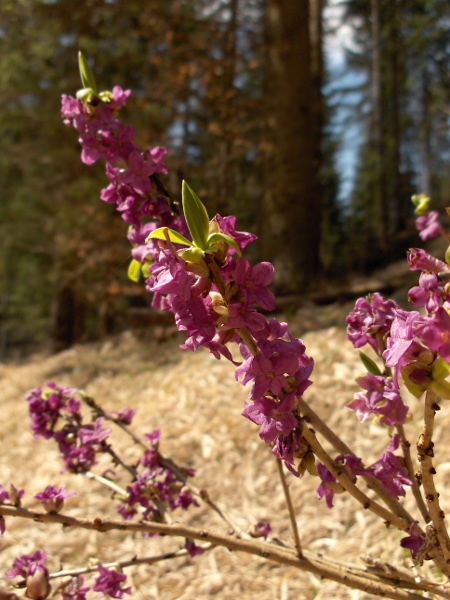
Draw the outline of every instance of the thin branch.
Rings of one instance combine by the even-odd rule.
[[[298,407],[307,420],[312,426],[315,431],[319,433],[341,454],[349,454],[352,456],[356,456],[354,452],[338,437],[301,397],[298,400]],[[381,482],[373,478],[364,481],[369,489],[373,490],[377,495],[395,515],[408,521],[411,523],[415,520],[409,512],[395,499],[390,496],[386,491]]]
[[[99,475],[95,474],[91,471],[83,472],[83,475],[90,479],[94,480],[109,488],[121,496],[127,497],[128,493],[122,488],[109,479]]]
[[[114,463],[121,466],[131,475],[133,480],[137,478],[137,471],[135,467],[126,464],[117,454],[110,445],[105,445],[104,452],[110,455]]]
[[[193,495],[197,497],[210,507],[232,530],[237,536],[246,539],[250,538],[231,518],[226,512],[222,509],[211,499],[207,490],[197,488],[188,477],[184,471],[170,459],[163,456],[158,451],[158,459],[161,465],[172,471],[173,474],[189,488]],[[95,410],[98,415],[113,423],[131,438],[135,444],[147,450],[146,444],[139,438],[124,424],[111,417],[92,397],[83,394],[82,399],[87,405],[91,409]]]
[[[278,471],[282,485],[288,510],[294,541],[297,552],[297,557],[302,557],[303,556],[296,518],[289,489],[283,467],[282,461],[278,458],[276,458],[276,463]]]
[[[404,570],[397,567],[385,561],[367,555],[360,558],[368,565],[368,571],[367,575],[376,574],[390,579],[397,585],[402,585],[399,581],[401,580],[409,582],[408,589],[426,589],[432,592],[437,588],[439,588],[441,584],[434,583],[423,579],[416,578]],[[442,589],[436,593],[440,596],[449,600],[450,600],[450,592]]]
[[[221,546],[233,551],[239,551],[312,573],[318,576],[333,580],[348,587],[361,590],[371,594],[395,600],[423,600],[423,596],[419,595],[408,590],[409,582],[400,581],[397,586],[393,586],[391,581],[380,576],[377,582],[367,578],[365,570],[361,569],[360,574],[356,574],[354,569],[337,565],[322,558],[318,558],[313,554],[306,551],[302,557],[297,557],[294,552],[269,543],[253,540],[242,540],[232,536],[220,534],[177,523],[169,524],[153,523],[133,523],[96,518],[92,520],[86,520],[78,519],[58,513],[41,513],[7,505],[0,505],[0,514],[4,516],[27,518],[37,522],[47,523],[51,522],[58,523],[66,527],[75,527],[102,532],[116,530],[134,532],[148,532],[206,542],[216,546]],[[397,589],[404,583],[405,589]]]
[[[409,532],[411,521],[397,516],[370,498],[359,489],[343,471],[336,466],[333,460],[327,452],[322,447],[313,431],[307,427],[303,428],[303,437],[308,443],[312,451],[342,485],[364,508],[369,510],[384,520],[386,524],[395,526],[398,530]]]
[[[417,442],[418,460],[420,464],[421,477],[426,499],[429,507],[429,511],[432,522],[436,540],[446,560],[450,562],[450,539],[444,522],[445,514],[440,506],[439,499],[439,494],[436,489],[434,483],[434,475],[436,471],[433,465],[432,458],[434,454],[432,437],[433,433],[435,412],[441,409],[437,403],[437,394],[433,391],[429,389],[426,393],[424,409],[424,419],[423,430]]]
[[[415,475],[410,449],[410,444],[405,435],[404,429],[403,425],[396,424],[396,429],[399,436],[406,467],[410,478],[413,484],[412,486],[412,490],[417,506],[419,509],[426,524],[430,521],[430,515],[425,503]]]
[[[111,489],[117,493],[121,496],[128,497],[128,492],[110,480],[106,478],[99,475],[95,474],[90,471],[82,473],[88,478],[94,480]],[[151,498],[152,501],[159,513],[162,520],[171,524],[172,518],[166,509],[163,502],[156,496]],[[146,509],[142,506],[140,506],[139,509],[141,513],[144,513]]]
[[[136,557],[126,561],[117,561],[109,563],[102,563],[103,567],[111,569],[121,569],[133,566],[145,564],[151,564],[185,556],[189,556],[189,551],[183,548],[176,551],[154,556],[140,558]],[[58,571],[50,574],[49,579],[55,579],[63,577],[73,577],[98,571],[98,565],[94,566],[76,569]],[[206,545],[201,547],[205,552],[212,549],[214,545]]]

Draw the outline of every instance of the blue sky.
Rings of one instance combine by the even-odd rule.
[[[330,75],[326,91],[338,90],[344,87],[354,86],[363,83],[361,76],[346,70],[345,55],[346,49],[358,50],[354,39],[352,26],[343,20],[343,13],[344,9],[339,0],[330,0],[324,12],[324,21],[327,26],[336,30],[332,33],[328,33],[325,38],[325,48],[326,64]],[[341,139],[341,150],[337,157],[337,167],[341,181],[339,198],[343,203],[347,202],[353,187],[358,155],[361,142],[360,128],[358,122],[351,123],[351,105],[359,100],[359,93],[346,94],[345,101],[350,107],[343,107],[338,110],[333,125],[333,130]]]

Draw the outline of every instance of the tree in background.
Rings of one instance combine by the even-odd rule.
[[[369,3],[352,0],[346,3],[345,20],[352,23],[357,48],[348,54],[348,65],[356,72],[365,73],[365,83],[360,90],[360,129],[364,138],[360,154],[355,184],[350,203],[351,238],[359,250],[357,259],[360,267],[376,263],[393,243],[403,250],[405,239],[411,230],[412,216],[408,200],[413,192],[424,190],[431,194],[438,205],[448,202],[448,152],[448,118],[444,108],[449,96],[448,66],[449,62],[448,33],[448,6],[439,0],[421,0],[405,3],[389,0],[373,0]],[[435,178],[433,186],[428,175],[432,170]]]
[[[130,251],[123,237],[124,226],[106,207],[101,212],[96,205],[98,189],[106,184],[102,165],[90,170],[79,165],[77,144],[57,119],[60,95],[77,89],[77,75],[73,68],[79,48],[90,58],[98,83],[114,81],[131,90],[129,121],[139,132],[139,146],[163,144],[169,148],[170,181],[163,182],[175,197],[186,176],[207,204],[208,211],[237,215],[243,228],[259,233],[258,257],[275,262],[278,292],[297,293],[321,284],[321,277],[378,262],[388,239],[403,238],[409,217],[409,196],[423,187],[441,204],[449,201],[448,152],[449,60],[447,10],[445,0],[411,0],[408,4],[392,0],[350,0],[344,4],[346,23],[352,25],[356,48],[346,65],[349,72],[365,74],[365,85],[359,89],[360,110],[352,110],[351,120],[359,122],[360,155],[351,200],[339,201],[339,180],[334,163],[341,141],[330,134],[329,121],[343,109],[343,101],[323,92],[329,74],[324,66],[322,46],[328,31],[323,14],[325,0],[200,0],[120,0],[68,3],[63,0],[5,0],[1,3],[0,56],[0,124],[4,151],[0,157],[0,178],[2,193],[0,273],[0,353],[9,347],[53,338],[55,349],[125,327],[123,296],[146,307],[141,290],[125,280]]]
[[[275,285],[281,292],[298,292],[307,287],[313,286],[319,272],[319,260],[321,209],[320,171],[322,162],[321,134],[323,121],[321,95],[322,71],[320,26],[321,18],[320,2],[267,0],[266,5],[267,57],[266,101],[267,144],[264,194],[260,220],[262,258],[273,261],[277,275]]]
[[[77,88],[73,66],[78,48],[94,59],[92,65],[99,81],[112,81],[133,90],[132,102],[140,106],[131,114],[141,115],[146,125],[130,121],[140,133],[139,145],[164,144],[172,150],[169,159],[173,178],[167,185],[175,191],[186,174],[206,200],[210,211],[237,212],[244,226],[255,225],[263,193],[289,175],[280,163],[272,163],[270,178],[263,181],[262,174],[272,159],[266,160],[263,136],[266,121],[284,117],[278,109],[264,100],[264,92],[272,93],[271,74],[265,71],[264,6],[260,0],[223,0],[211,6],[211,2],[120,0],[113,2],[75,3],[69,11],[62,0],[49,3],[33,0],[19,2],[2,2],[0,98],[2,103],[1,121],[5,151],[0,160],[0,176],[4,193],[1,306],[3,352],[8,345],[48,338],[50,332],[56,348],[114,330],[119,288],[129,287],[122,275],[129,251],[123,241],[123,224],[114,220],[110,212],[94,209],[99,181],[105,181],[101,166],[89,172],[77,163],[77,147],[57,119],[60,94]],[[296,249],[308,248],[308,257],[289,262],[284,270],[295,286],[317,267],[317,240],[303,237]],[[304,177],[311,179],[308,167],[300,167],[302,176],[286,183],[291,187],[289,203],[303,219],[317,204],[305,199]],[[279,58],[291,62],[293,54],[306,48],[310,57],[308,28],[303,25],[302,31],[291,30],[293,46]],[[303,114],[310,109],[305,96],[299,102],[297,132],[310,125]],[[262,243],[267,236],[272,245],[272,232],[261,231]],[[292,95],[293,104],[301,87],[297,85]],[[308,73],[308,57],[301,68]],[[296,280],[295,272],[306,271]],[[302,21],[305,12],[294,16]]]

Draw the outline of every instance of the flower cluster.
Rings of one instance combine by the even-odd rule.
[[[23,555],[14,559],[12,567],[6,571],[6,576],[11,579],[21,577],[25,582],[27,597],[33,600],[44,600],[49,597],[52,591],[48,569],[46,565],[47,553],[42,550],[37,550],[31,555]],[[124,598],[124,594],[131,594],[131,587],[124,587],[127,579],[126,575],[119,571],[107,568],[100,564],[96,567],[99,574],[93,583],[92,590],[100,593],[101,596],[107,596],[120,599]],[[91,587],[84,584],[83,576],[74,576],[61,590],[63,600],[85,600]]]
[[[216,230],[231,237],[237,248],[223,244],[203,257],[201,261],[192,266],[170,242],[160,252],[158,258],[150,269],[151,274],[147,282],[148,290],[154,293],[153,305],[173,312],[179,330],[185,331],[188,336],[183,348],[196,350],[202,345],[218,358],[222,355],[238,365],[236,376],[244,385],[251,381],[250,404],[246,404],[243,415],[261,426],[260,436],[265,442],[274,445],[274,452],[296,473],[294,465],[298,436],[292,433],[300,425],[296,410],[297,400],[311,383],[309,377],[313,368],[313,360],[306,355],[304,343],[287,332],[287,325],[274,318],[268,321],[254,306],[270,310],[274,309],[274,297],[268,287],[273,277],[273,266],[264,262],[252,267],[248,261],[238,254],[252,241],[251,236],[235,230],[234,223],[217,215],[209,224],[209,230]],[[243,362],[237,364],[226,344],[231,341],[238,342]]]
[[[99,563],[98,568],[99,574],[92,589],[97,592],[100,592],[101,596],[109,595],[113,598],[117,598],[121,599],[124,598],[124,594],[131,594],[131,587],[124,588],[123,586],[126,582],[127,576],[123,573],[105,567]]]
[[[366,468],[363,465],[361,459],[351,455],[341,455],[335,458],[334,463],[336,467],[347,475],[354,484],[357,480],[357,476],[368,478],[374,477],[380,481],[387,492],[391,497],[397,499],[401,496],[405,496],[405,491],[403,486],[412,486],[414,482],[409,478],[403,457],[395,456],[394,451],[398,449],[399,443],[399,435],[394,435],[388,447],[379,460]],[[319,499],[325,497],[328,508],[333,508],[332,501],[335,493],[342,493],[346,490],[336,479],[325,465],[319,463],[317,466],[317,471],[322,482],[318,488],[317,492]]]
[[[365,392],[356,394],[354,400],[346,406],[355,412],[361,424],[371,415],[377,415],[380,423],[388,426],[401,425],[405,423],[408,412],[408,408],[403,402],[398,385],[388,377],[367,373],[365,377],[361,377],[356,380],[358,384]]]
[[[35,436],[56,440],[68,470],[75,473],[87,471],[95,462],[95,455],[108,449],[104,442],[112,430],[102,428],[105,418],[123,428],[130,423],[134,415],[134,410],[127,408],[107,414],[93,400],[75,388],[61,387],[50,381],[44,389],[38,388],[31,391],[28,396],[32,427]],[[122,502],[117,511],[128,521],[137,513],[142,520],[165,521],[167,510],[173,511],[178,508],[186,510],[193,505],[199,506],[187,484],[187,479],[196,475],[193,469],[179,467],[159,453],[160,431],[156,430],[145,435],[147,445],[140,460],[131,466],[127,466],[111,448],[112,459],[126,468],[127,472],[133,476],[133,480],[122,496],[116,493],[114,497]],[[82,577],[76,576],[58,589],[64,600],[86,600],[89,590],[115,598],[122,598],[131,592],[131,587],[125,587],[126,576],[122,573],[99,564],[97,568],[99,574],[92,586],[85,585]],[[37,600],[44,600],[51,594],[50,577],[46,562],[47,553],[38,549],[31,555],[24,555],[15,559],[12,566],[6,573],[8,578],[22,577],[27,590],[27,597]],[[56,514],[63,509],[65,500],[75,494],[49,484],[43,491],[36,494],[35,498],[41,502],[46,512]],[[20,506],[24,490],[20,490],[11,484],[9,493],[0,486],[0,504]],[[95,419],[93,423],[85,424],[82,419],[81,402],[77,395],[91,408]],[[191,557],[205,552],[203,548],[186,539],[185,548]],[[107,471],[100,479],[106,482],[111,479],[111,471]],[[4,518],[0,519],[0,533],[4,533]],[[117,490],[117,484],[112,482],[113,489]]]
[[[446,380],[450,372],[450,343],[448,337],[450,323],[448,295],[446,285],[440,282],[435,272],[446,273],[450,271],[444,263],[436,264],[437,260],[416,249],[409,252],[409,257],[414,255],[415,259],[410,259],[411,268],[416,269],[418,263],[423,271],[418,285],[410,290],[410,297],[414,303],[426,308],[427,316],[423,316],[417,311],[406,311],[391,301],[384,301],[380,295],[358,300],[354,312],[347,317],[349,338],[357,349],[365,344],[371,345],[384,360],[386,367],[393,370],[393,381],[386,379],[361,378],[358,383],[370,393],[358,395],[349,407],[358,412],[361,421],[361,414],[380,413],[381,401],[384,400],[384,410],[400,411],[399,416],[393,417],[386,416],[382,422],[386,424],[403,423],[405,414],[397,394],[400,374],[406,386],[418,398],[430,387],[446,399],[450,397],[450,386]],[[386,310],[374,311],[372,307],[376,296],[377,307],[385,307]]]
[[[79,400],[74,397],[78,390],[71,388],[61,387],[50,381],[45,389],[37,388],[31,390],[27,397],[32,424],[31,427],[35,437],[53,438],[57,443],[67,470],[76,473],[88,471],[96,462],[96,455],[106,449],[106,440],[111,432],[111,428],[103,429],[104,418],[98,417],[94,423],[84,424],[80,410],[81,404]]]
[[[129,93],[115,87],[112,92],[90,93],[86,100],[63,96],[62,114],[66,123],[74,126],[80,134],[79,140],[82,147],[82,159],[87,165],[102,157],[107,161],[106,171],[110,184],[101,194],[103,200],[116,205],[123,218],[131,225],[129,237],[134,246],[133,256],[136,261],[148,264],[147,289],[153,293],[153,307],[173,312],[178,329],[187,333],[187,338],[183,348],[193,350],[203,346],[218,358],[222,355],[236,364],[227,343],[238,341],[243,361],[236,374],[244,384],[253,381],[250,399],[254,404],[245,406],[244,415],[261,426],[261,438],[274,446],[274,452],[295,472],[295,453],[299,450],[300,428],[299,417],[296,411],[296,400],[310,384],[313,361],[305,353],[305,345],[287,332],[287,325],[274,319],[269,322],[256,308],[270,311],[275,308],[274,295],[268,288],[273,279],[274,269],[270,263],[263,262],[253,266],[240,253],[257,236],[236,230],[234,217],[217,216],[209,222],[206,216],[206,232],[202,231],[203,221],[198,228],[198,213],[201,220],[206,212],[199,199],[195,197],[196,213],[187,213],[183,199],[186,220],[173,214],[168,197],[155,196],[155,175],[167,172],[162,162],[165,149],[149,149],[142,153],[133,145],[134,132],[117,118],[118,110],[124,106]],[[155,235],[156,221],[162,231],[170,226],[171,233]],[[188,250],[180,248],[179,244],[192,246]],[[192,242],[183,236],[191,234]],[[189,189],[191,199],[195,196]]]
[[[380,355],[384,349],[384,338],[390,332],[391,324],[395,317],[395,310],[400,307],[394,300],[386,300],[378,293],[374,293],[365,298],[360,298],[356,301],[355,310],[350,313],[346,320],[348,325],[347,330],[347,336],[356,349],[368,344]]]
[[[336,479],[325,465],[319,463],[317,466],[317,472],[322,482],[317,489],[317,494],[319,499],[325,498],[328,507],[333,508],[333,498],[336,493],[343,493],[346,489]],[[354,484],[357,480],[357,475],[368,477],[372,476],[370,469],[364,469],[361,459],[350,455],[339,455],[334,459],[334,463],[337,468],[345,473]]]
[[[81,158],[84,163],[90,165],[102,157],[106,162],[106,174],[110,183],[101,193],[101,199],[107,203],[115,205],[123,220],[130,225],[128,237],[133,246],[132,254],[134,259],[143,264],[147,256],[155,252],[154,242],[146,243],[146,239],[155,226],[155,220],[166,226],[183,228],[183,220],[175,216],[170,206],[170,200],[156,175],[168,173],[163,161],[167,151],[162,147],[148,148],[142,153],[133,142],[135,133],[132,127],[123,123],[118,117],[118,113],[125,105],[131,91],[115,86],[112,91],[90,96],[86,101],[63,94],[61,112],[65,125],[71,125],[80,133],[79,140],[82,149]]]
[[[164,510],[168,509],[172,511],[179,507],[186,510],[193,505],[198,506],[189,489],[181,479],[165,463],[158,451],[160,435],[159,429],[145,436],[152,446],[146,450],[139,464],[144,468],[142,473],[137,473],[134,482],[126,488],[128,495],[125,502],[119,507],[118,511],[124,519],[128,520],[137,514],[141,514],[141,519],[160,520]],[[192,469],[183,469],[183,475],[187,477],[193,477],[196,472]]]
[[[425,194],[412,195],[412,201],[415,207],[416,222],[416,226],[420,236],[423,241],[436,237],[441,234],[441,228],[438,221],[439,215],[438,211],[430,210],[431,198],[426,196]]]
[[[25,581],[27,590],[27,596],[33,600],[44,600],[51,594],[51,588],[49,580],[49,573],[48,569],[45,565],[46,561],[47,553],[41,550],[37,550],[31,555],[23,555],[14,559],[12,567],[6,571],[6,576],[11,579],[21,576]]]

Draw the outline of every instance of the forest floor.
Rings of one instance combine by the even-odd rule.
[[[78,494],[67,501],[65,512],[78,517],[118,518],[108,490],[82,476],[60,475],[61,463],[54,443],[31,437],[25,396],[28,390],[50,381],[83,389],[108,411],[130,406],[137,410],[133,429],[139,436],[158,428],[162,431],[161,451],[181,465],[196,468],[196,487],[207,489],[211,497],[226,508],[232,519],[245,531],[260,520],[270,520],[274,536],[290,544],[289,522],[270,449],[258,438],[257,427],[240,415],[249,391],[234,380],[234,366],[224,360],[218,361],[205,351],[183,352],[177,348],[182,339],[176,335],[160,343],[149,332],[128,331],[102,342],[77,346],[54,355],[39,354],[19,363],[0,365],[0,398],[2,413],[0,424],[0,483],[7,488],[10,481],[26,490],[23,506],[40,508],[33,495],[49,484],[63,485]],[[194,559],[185,557],[128,570],[134,598],[153,600],[233,600],[237,598],[265,600],[327,600],[331,599],[366,600],[374,597],[259,558],[216,548]],[[388,445],[387,430],[373,423],[358,424],[355,414],[345,407],[357,389],[354,379],[365,372],[345,334],[345,317],[353,306],[352,302],[321,307],[307,306],[289,315],[290,331],[304,339],[308,354],[315,358],[314,385],[304,394],[308,402],[367,464],[377,460]],[[316,498],[318,479],[307,475],[301,480],[288,476],[303,545],[311,551],[363,566],[360,556],[369,554],[398,565],[411,565],[408,555],[399,545],[402,534],[389,531],[376,517],[360,508],[353,499],[343,495],[335,496],[333,511]],[[168,538],[147,538],[115,532],[104,534],[81,530],[65,531],[58,525],[31,524],[8,518],[6,533],[0,543],[0,578],[15,556],[43,547],[48,548],[50,569],[81,567],[94,556],[104,563],[175,550],[183,546],[183,540]],[[227,528],[205,505],[174,516],[176,520],[225,533]],[[414,446],[420,431],[420,402],[412,398],[409,403],[413,417],[406,427]],[[450,423],[450,409],[443,405],[436,433],[436,445],[445,445],[445,433]],[[131,462],[138,454],[128,440],[113,432],[113,440],[126,460]],[[437,455],[439,481],[444,481],[450,470],[448,459]],[[440,491],[444,512],[450,511],[450,491],[443,486]],[[426,563],[425,572],[432,577],[438,577]],[[409,498],[405,505],[413,509]]]

